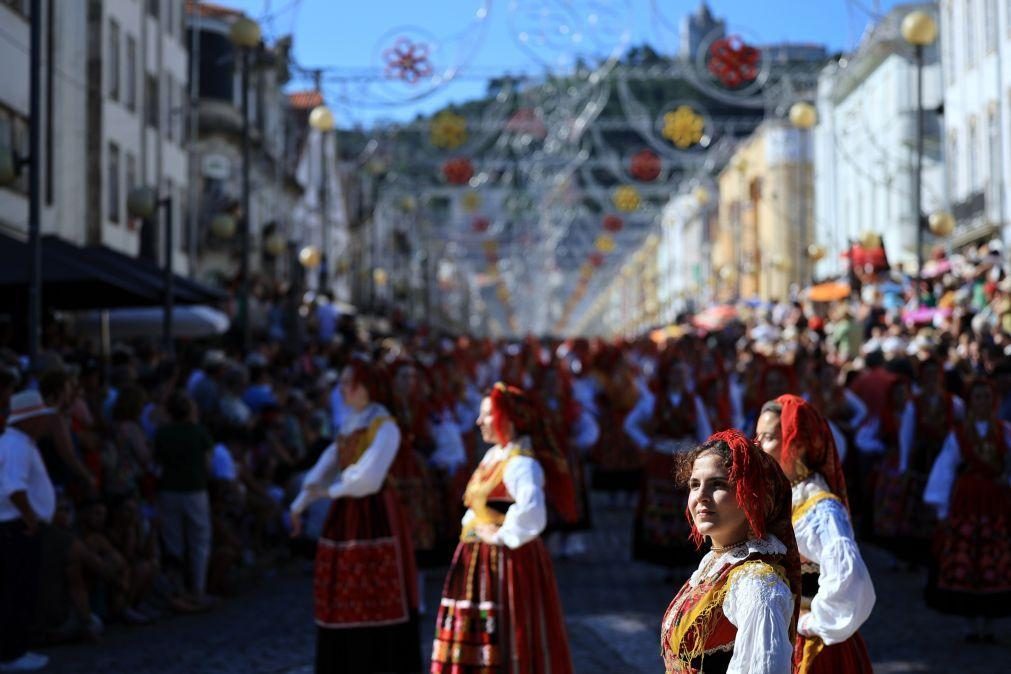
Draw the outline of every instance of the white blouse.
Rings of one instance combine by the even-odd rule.
[[[623,425],[626,432],[640,448],[647,448],[651,443],[651,438],[641,428],[653,417],[655,410],[655,396],[650,393],[644,393],[626,418]],[[682,393],[669,393],[669,399],[674,406],[680,406],[683,396],[691,396],[694,402],[696,422],[696,431],[694,440],[700,443],[705,442],[712,433],[712,429],[708,414],[700,398],[692,393],[686,392]]]
[[[368,426],[378,417],[389,417],[379,427],[371,444],[357,461],[341,472],[339,468],[336,441],[326,448],[316,463],[306,474],[300,492],[290,507],[292,514],[298,516],[312,503],[323,498],[337,499],[343,497],[359,498],[377,493],[381,489],[399,448],[401,436],[399,429],[386,409],[381,405],[373,403],[360,412],[346,414],[339,435],[344,436]]]
[[[820,637],[826,645],[840,643],[851,637],[869,617],[877,598],[870,575],[857,545],[846,508],[836,499],[822,499],[793,524],[800,554],[820,567],[818,590],[812,602],[810,612],[799,618],[798,631],[803,635]],[[820,492],[828,492],[829,488],[821,475],[815,474],[793,487],[793,508],[797,507]]]
[[[503,483],[514,501],[506,511],[503,522],[496,533],[494,542],[515,549],[529,542],[540,535],[547,523],[547,512],[544,490],[545,479],[543,470],[537,460],[531,457],[522,455],[509,458],[503,473]],[[487,451],[481,463],[486,464],[505,460],[516,446],[510,444],[505,447],[495,445]],[[464,527],[476,517],[472,509],[468,509],[461,521]],[[524,439],[520,439],[521,444],[525,444]]]
[[[789,636],[789,628],[794,606],[794,598],[788,584],[777,575],[760,574],[748,566],[733,575],[722,605],[724,615],[737,629],[733,654],[727,670],[727,674],[787,674],[791,673],[793,645]],[[694,587],[704,580],[714,578],[727,566],[741,561],[752,553],[783,555],[786,551],[785,545],[774,536],[770,535],[763,539],[750,540],[745,544],[718,554],[708,552],[688,582]]]
[[[950,431],[931,469],[923,497],[924,501],[935,508],[940,519],[947,518],[950,502],[951,493],[961,461],[961,452],[956,433]],[[976,421],[977,434],[984,436],[988,431],[989,422],[985,421]],[[1002,424],[1006,445],[1011,448],[1011,431],[1007,424]]]
[[[916,440],[916,403],[910,400],[905,406],[901,420],[899,440],[899,462],[897,468],[898,473],[904,473],[908,468]],[[952,397],[954,420],[959,421],[964,418],[964,405],[960,398]]]

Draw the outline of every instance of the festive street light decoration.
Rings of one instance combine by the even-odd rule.
[[[799,101],[791,106],[789,113],[789,118],[792,125],[801,130],[809,130],[817,124],[817,112],[814,106],[807,102],[803,101]]]
[[[617,187],[614,191],[612,197],[612,201],[616,208],[623,212],[632,212],[638,209],[641,202],[641,198],[637,189],[631,186],[626,185]]]
[[[736,89],[754,82],[758,77],[760,69],[761,54],[760,50],[745,43],[741,37],[732,35],[714,41],[710,46],[707,68],[716,79],[727,88]]]
[[[699,206],[706,206],[710,202],[711,196],[708,190],[702,186],[697,186],[694,191],[694,197]]]
[[[474,174],[474,169],[470,160],[463,157],[458,157],[447,160],[443,165],[442,169],[443,175],[448,183],[456,185],[465,185],[470,181]]]
[[[335,118],[332,111],[325,105],[318,105],[310,112],[309,123],[312,128],[325,133],[331,131],[336,127]]]
[[[380,287],[384,287],[388,281],[388,274],[385,269],[381,268],[377,268],[373,270],[373,279],[376,285]]]
[[[664,114],[663,119],[662,136],[681,149],[686,149],[700,142],[703,137],[705,129],[705,119],[689,105],[680,105],[674,110]]]
[[[231,215],[227,213],[218,213],[212,219],[210,223],[210,229],[213,235],[217,238],[225,240],[232,238],[237,230],[237,224],[235,218]]]
[[[811,260],[817,262],[824,258],[826,254],[826,250],[824,246],[817,244],[811,244],[807,249],[808,256]]]
[[[430,50],[428,44],[412,42],[408,37],[400,37],[394,42],[393,46],[383,51],[383,59],[385,63],[385,76],[389,79],[398,79],[412,85],[416,84],[423,79],[430,77],[433,73],[433,68],[429,59]]]
[[[286,251],[287,247],[287,243],[284,236],[277,231],[265,238],[263,246],[265,251],[271,257],[278,257]]]
[[[624,223],[623,219],[619,216],[613,214],[609,214],[604,216],[602,223],[604,229],[609,232],[616,233],[622,230]]]
[[[541,140],[546,136],[547,132],[546,126],[536,111],[530,108],[521,108],[514,113],[505,124],[505,131],[516,135],[527,136]]]
[[[630,173],[632,177],[641,182],[650,182],[656,179],[660,175],[662,167],[662,162],[657,154],[647,149],[643,149],[638,152],[631,158],[630,165]]]
[[[926,11],[916,10],[909,13],[904,17],[900,28],[902,36],[906,41],[915,46],[928,46],[936,40],[937,34],[937,25],[932,15]]]
[[[599,252],[594,252],[589,255],[588,260],[589,263],[592,267],[597,268],[601,267],[604,264],[605,258],[603,254]]]
[[[244,16],[239,16],[232,24],[229,31],[229,38],[232,43],[238,47],[248,49],[255,48],[260,43],[261,37],[261,30],[259,25],[256,21]]]
[[[597,251],[604,254],[614,252],[616,245],[614,238],[607,234],[601,234],[596,238],[594,246]]]
[[[321,252],[317,247],[310,245],[301,248],[298,256],[299,262],[305,269],[314,269],[318,267],[321,261]]]
[[[930,230],[935,236],[942,237],[947,237],[954,231],[955,225],[955,219],[952,214],[946,211],[938,211],[931,214],[928,219],[928,225]]]
[[[481,216],[475,216],[471,222],[471,227],[474,232],[481,233],[485,232],[489,229],[490,225],[488,218]]]
[[[467,141],[467,122],[464,117],[448,110],[437,113],[430,124],[429,135],[431,144],[439,149],[455,150]]]
[[[474,191],[468,191],[461,199],[461,205],[465,212],[470,213],[474,213],[482,206],[482,200],[480,194]]]

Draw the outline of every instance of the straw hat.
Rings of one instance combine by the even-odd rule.
[[[51,414],[55,411],[46,405],[38,391],[32,390],[24,390],[12,395],[10,402],[10,413],[7,419],[7,424],[12,424],[35,417],[45,415]]]

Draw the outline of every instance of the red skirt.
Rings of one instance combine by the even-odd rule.
[[[675,485],[676,454],[650,451],[642,481],[633,534],[633,555],[635,559],[667,566],[675,566],[697,564],[701,556],[690,540],[691,527],[686,517],[688,491]]]
[[[819,640],[810,639],[798,634],[794,652],[794,674],[873,674],[873,669],[865,643],[858,631],[850,638],[840,643],[822,647]]]
[[[489,674],[501,672],[524,674],[569,674],[573,671],[564,624],[564,619],[551,562],[542,541],[538,538],[516,549],[477,542],[462,542],[458,545],[446,580],[437,618],[430,673],[435,674]]]
[[[985,476],[968,472],[956,478],[948,518],[939,525],[935,546],[934,562],[927,594],[928,604],[940,611],[962,615],[1000,617],[1011,615],[1011,488]]]

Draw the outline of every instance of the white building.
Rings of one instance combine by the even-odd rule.
[[[143,184],[160,187],[161,196],[173,196],[177,229],[181,221],[187,181],[183,108],[188,59],[183,43],[183,0],[95,0],[91,2],[41,3],[44,11],[53,7],[54,15],[42,17],[42,113],[39,155],[42,193],[42,231],[81,245],[105,245],[131,255],[143,253],[160,260],[160,223],[146,230],[126,214],[126,194],[132,186]],[[0,80],[0,145],[13,145],[21,156],[28,153],[29,43],[28,0],[0,2],[0,23],[6,32],[0,50],[5,75]],[[22,237],[27,230],[27,174],[11,188],[0,187],[0,229]],[[186,259],[177,253],[177,269],[186,271]]]
[[[959,1],[946,0],[940,3],[940,38],[944,88],[944,131],[947,172],[946,188],[957,223],[956,230],[950,241],[953,248],[997,234],[1007,238],[1009,224],[1008,205],[1011,158],[1008,129],[1011,119],[1011,4],[995,0]]]
[[[933,3],[898,5],[869,30],[854,53],[824,68],[819,78],[816,106],[820,120],[814,132],[815,192],[815,241],[826,247],[828,253],[815,269],[819,276],[842,274],[846,264],[840,255],[867,230],[881,233],[890,262],[915,267],[916,217],[913,197],[916,138],[916,66],[913,48],[902,39],[899,25],[906,14],[915,9],[933,10]],[[925,142],[923,173],[923,211],[926,215],[948,203],[944,187],[937,109],[941,102],[940,68],[936,45],[924,51],[923,91]]]
[[[673,322],[678,314],[691,308],[691,302],[697,299],[702,303],[711,298],[706,296],[712,290],[708,287],[710,252],[708,221],[711,211],[709,202],[701,203],[695,190],[674,195],[663,208],[660,221],[660,244],[657,250],[657,262],[659,274],[657,291],[661,317],[664,322]]]

